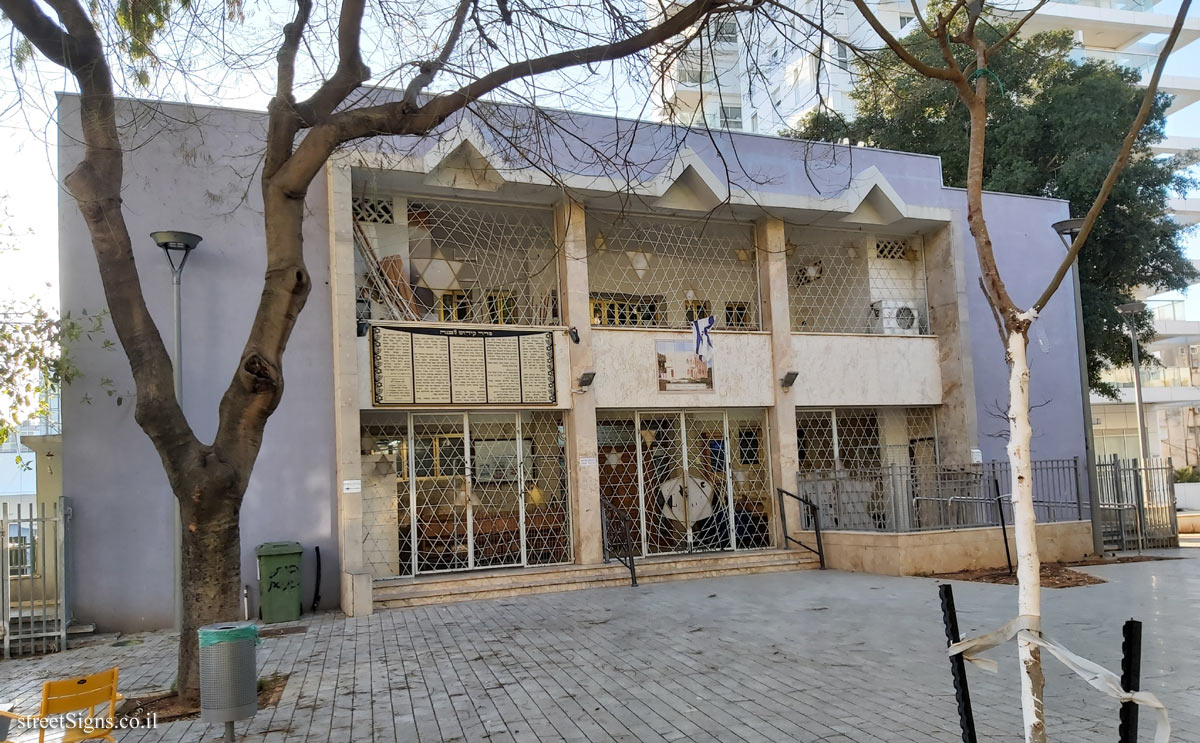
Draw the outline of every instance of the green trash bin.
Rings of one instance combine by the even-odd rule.
[[[260,610],[262,620],[266,623],[293,621],[300,619],[302,600],[301,596],[300,563],[303,550],[299,542],[273,542],[260,545],[255,549],[258,562]]]

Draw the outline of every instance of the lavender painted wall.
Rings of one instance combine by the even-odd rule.
[[[1030,362],[1032,419],[1034,435],[1032,448],[1034,459],[1085,457],[1083,401],[1079,366],[1080,360],[1076,320],[1076,297],[1070,274],[1044,309],[1031,332],[1028,357]],[[1069,216],[1067,202],[988,193],[984,202],[999,269],[1013,298],[1022,308],[1031,305],[1048,283],[1066,250],[1050,225]],[[978,282],[980,271],[973,241],[966,232],[964,249],[969,291],[969,305],[980,440],[985,459],[1006,459],[1006,439],[999,435],[1007,430],[1007,420],[1002,417],[1008,401],[1008,369],[1004,360],[1005,350]]]
[[[146,300],[169,350],[173,339],[172,284],[168,262],[147,234],[155,229],[179,229],[199,233],[205,239],[187,262],[183,283],[184,408],[198,438],[210,442],[215,432],[217,406],[237,364],[260,293],[265,260],[257,171],[263,135],[261,114],[170,106],[169,118],[149,107],[120,104],[131,146],[126,156],[125,212]],[[79,621],[95,622],[101,631],[170,627],[173,620],[172,499],[158,454],[133,420],[133,383],[121,350],[101,350],[99,337],[74,349],[84,376],[63,394],[64,494],[73,500],[74,612]],[[242,581],[251,584],[251,600],[256,603],[255,545],[266,541],[295,540],[305,545],[303,599],[306,607],[313,597],[313,546],[322,548],[324,605],[337,606],[337,564],[328,253],[325,190],[320,179],[310,193],[311,214],[305,225],[306,257],[314,286],[283,360],[287,386],[281,404],[270,420],[242,508]],[[95,312],[106,307],[88,234],[74,203],[65,193],[60,200],[61,293],[64,312]],[[60,98],[59,171],[68,174],[80,158],[77,97]],[[105,394],[99,383],[110,377],[123,405]],[[106,337],[117,342],[109,324]],[[199,116],[204,126],[190,125]]]

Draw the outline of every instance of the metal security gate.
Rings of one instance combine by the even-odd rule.
[[[1136,459],[1121,460],[1115,454],[1111,459],[1097,464],[1097,476],[1104,542],[1106,549],[1121,551],[1146,548],[1178,547],[1178,530],[1175,511],[1174,478],[1171,460],[1152,459],[1142,464]]]
[[[763,411],[714,411],[599,411],[597,426],[601,498],[608,530],[619,528],[620,512],[633,526],[633,540],[640,556],[710,551],[766,548],[772,546],[772,507],[768,444]]]
[[[567,563],[572,559],[570,520],[565,463],[565,433],[559,411],[488,412],[455,412],[406,413],[400,423],[364,425],[364,440],[395,469],[398,542],[394,570],[401,576],[489,568]]]
[[[0,551],[0,574],[8,577],[0,583],[0,604],[4,657],[66,650],[67,629],[70,619],[67,607],[66,551],[70,510],[64,497],[59,502],[50,506],[19,505],[13,510],[6,503],[0,509],[0,530],[7,535],[7,548]]]

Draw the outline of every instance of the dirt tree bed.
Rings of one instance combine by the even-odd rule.
[[[179,720],[199,718],[200,710],[195,704],[184,704],[174,692],[163,693],[125,699],[118,705],[117,718],[138,718],[144,721],[156,720],[159,724]],[[266,677],[259,680],[258,699],[257,704],[259,710],[274,707],[281,698],[288,676],[286,674]]]
[[[1116,558],[1093,557],[1078,561],[1047,563],[1041,564],[1041,585],[1047,588],[1063,588],[1101,584],[1107,582],[1096,576],[1072,569],[1078,567],[1095,566],[1172,559],[1163,557],[1145,556],[1124,556]],[[1006,567],[998,569],[984,569],[935,574],[930,576],[938,579],[980,582],[1010,585],[1017,585],[1016,575],[1010,575]]]

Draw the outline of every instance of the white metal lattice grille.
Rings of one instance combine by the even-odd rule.
[[[800,469],[802,473],[815,472],[867,470],[891,465],[920,466],[936,464],[938,460],[935,415],[935,409],[930,407],[881,407],[869,408],[797,409],[797,420]]]
[[[558,268],[549,209],[514,206],[500,207],[472,202],[387,197],[355,200],[359,249],[356,262],[359,292],[371,318],[440,322],[521,325],[550,325],[558,323]],[[393,221],[384,221],[383,201],[390,205]]]
[[[363,555],[376,577],[383,577],[481,568],[566,563],[572,559],[564,452],[565,434],[558,411],[527,411],[516,413],[416,413],[400,417],[399,422],[366,424],[363,429],[364,524],[367,534]]]
[[[928,333],[927,293],[923,252],[918,238],[899,238],[794,228],[788,231],[788,288],[793,332],[862,333],[917,335]]]
[[[935,413],[933,408],[880,407],[876,408],[841,408],[821,410],[797,410],[798,446],[802,489],[821,504],[823,522],[833,528],[894,529],[897,516],[908,512],[907,501],[911,499],[918,509],[922,508],[921,493],[933,491],[936,485],[932,480],[938,459]],[[880,476],[891,472],[894,477]]]
[[[589,275],[592,322],[593,326],[686,328],[694,320],[714,316],[717,329],[760,330],[757,258],[750,227],[722,222],[588,212]]]
[[[613,512],[624,512],[634,526],[633,538],[642,556],[715,550],[764,548],[772,545],[769,458],[762,411],[629,412],[625,411],[602,411],[597,414],[601,496],[609,529],[621,528]]]

